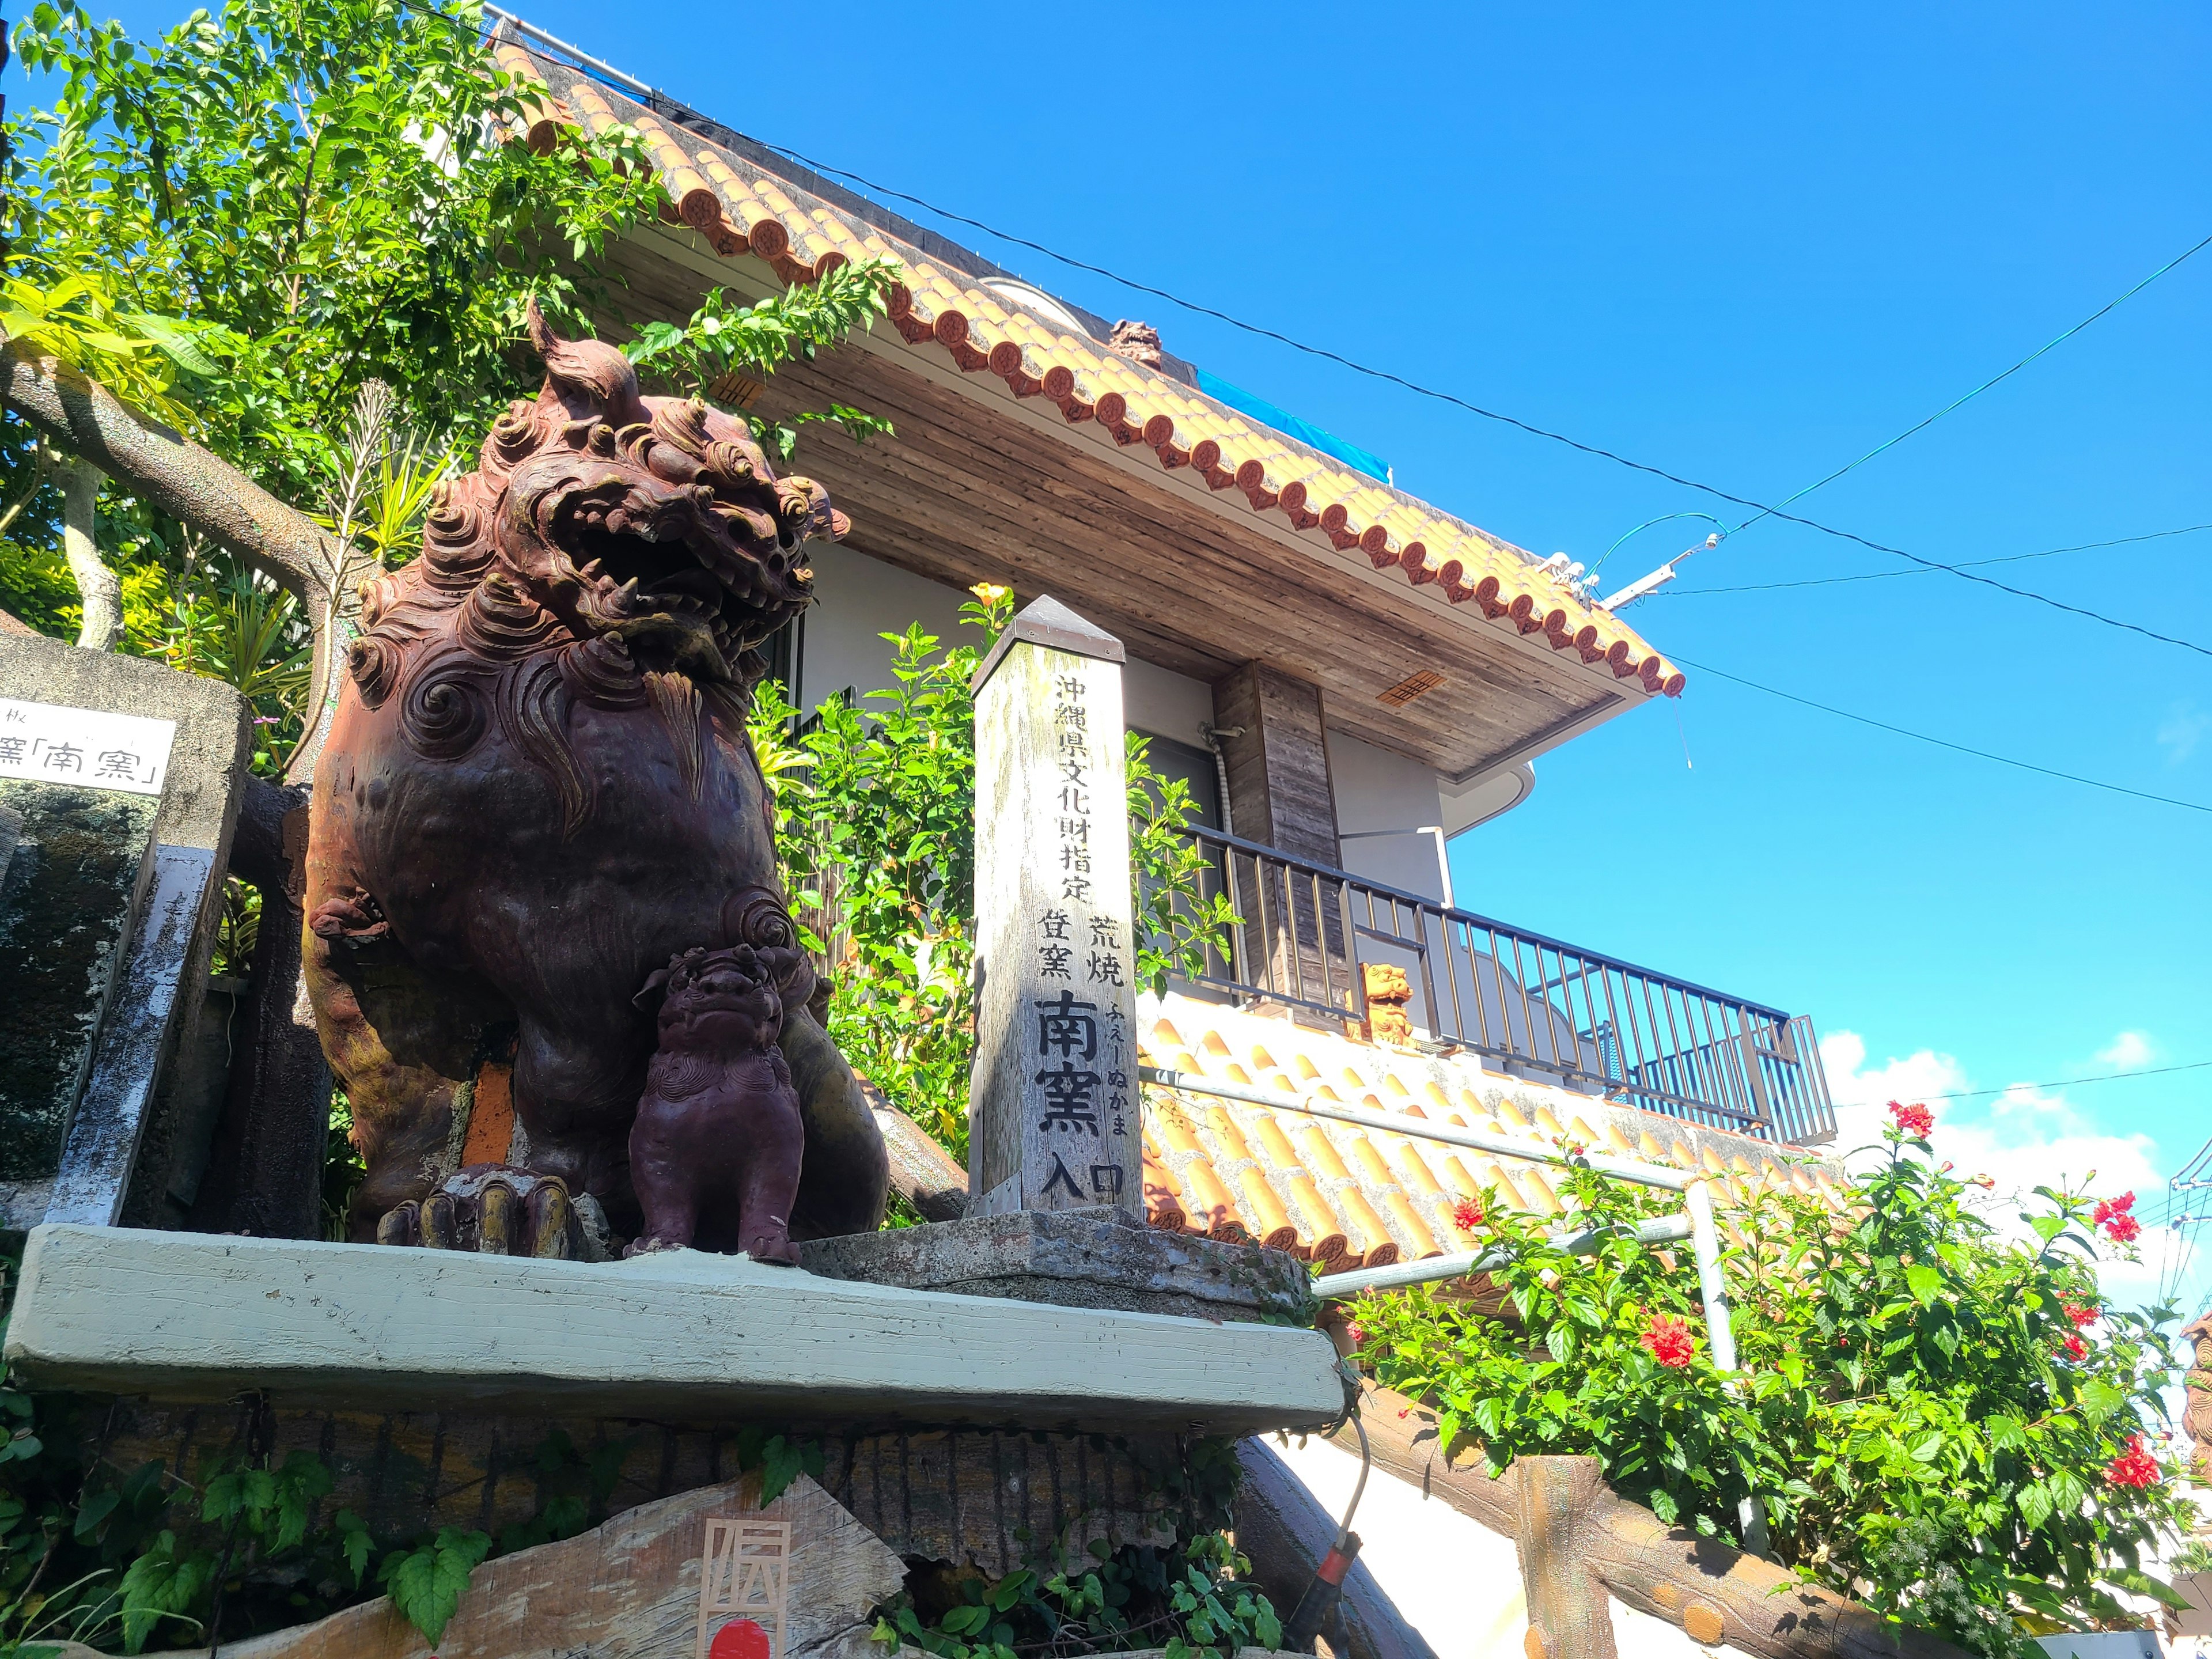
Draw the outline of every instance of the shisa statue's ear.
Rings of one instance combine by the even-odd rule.
[[[548,385],[573,416],[593,414],[618,428],[648,421],[649,414],[639,396],[635,369],[620,349],[593,338],[570,340],[556,332],[533,299],[526,306],[526,323],[532,346],[545,365]]]
[[[632,999],[634,1006],[646,1012],[657,1012],[665,998],[672,968],[662,968],[649,975],[640,990]]]

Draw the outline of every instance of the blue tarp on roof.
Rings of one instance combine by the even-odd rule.
[[[1390,482],[1389,469],[1381,459],[1200,368],[1195,368],[1198,388],[1203,393],[1261,422],[1386,483]]]

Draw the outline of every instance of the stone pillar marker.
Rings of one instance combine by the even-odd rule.
[[[1142,1219],[1141,1109],[1137,1078],[1135,978],[1121,642],[1046,596],[1018,613],[975,676],[976,756],[977,1046],[971,1077],[969,1176],[977,1214],[1116,1206]]]

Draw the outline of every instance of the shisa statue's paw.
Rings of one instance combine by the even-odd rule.
[[[798,1246],[790,1237],[787,1229],[778,1227],[772,1229],[763,1229],[749,1237],[745,1243],[744,1253],[757,1262],[793,1267],[799,1265],[800,1257]]]
[[[604,1258],[599,1244],[562,1179],[506,1165],[473,1165],[447,1180],[426,1199],[401,1203],[380,1219],[378,1229],[379,1243],[561,1260]]]

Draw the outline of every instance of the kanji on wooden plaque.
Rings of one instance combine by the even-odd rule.
[[[708,1517],[702,1559],[699,1618],[695,1659],[783,1659],[790,1552],[790,1523],[742,1517]]]

